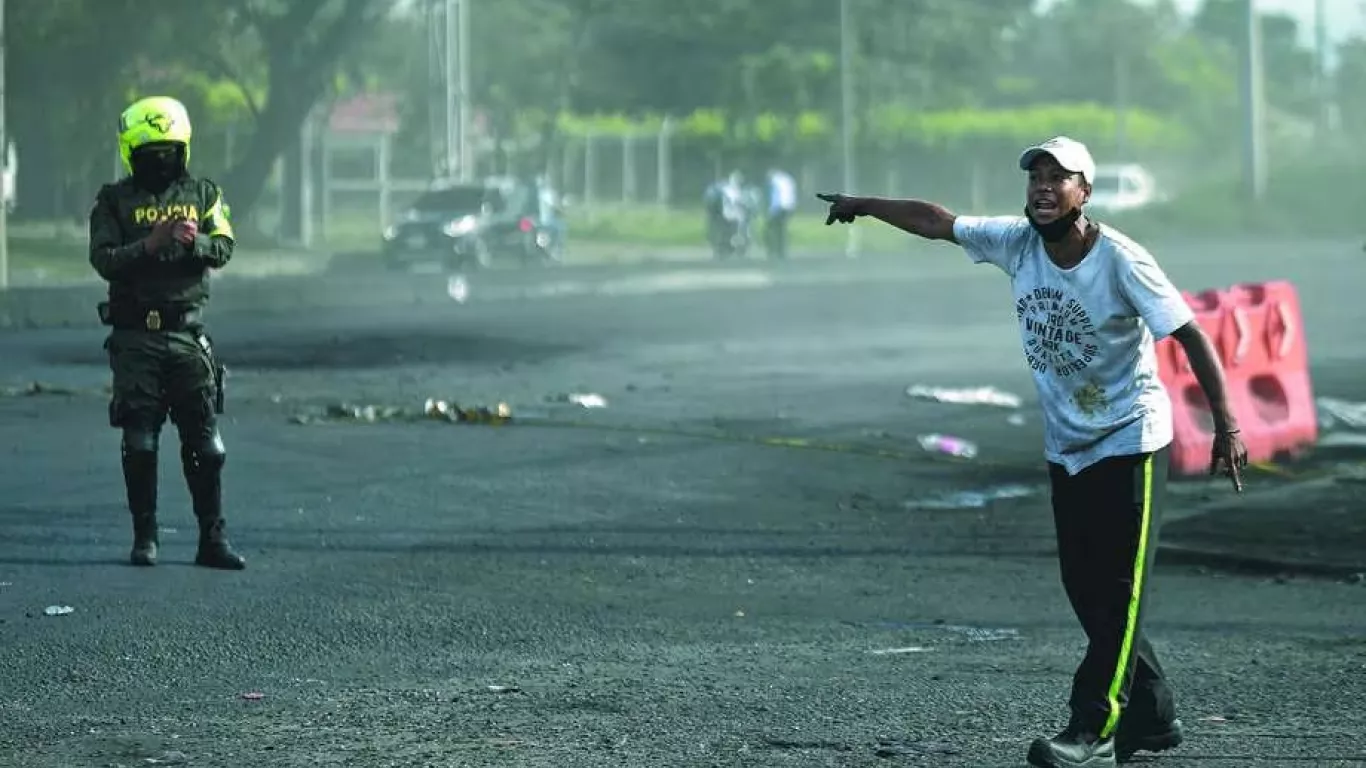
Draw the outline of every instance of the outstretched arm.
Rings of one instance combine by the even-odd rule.
[[[954,222],[957,216],[943,206],[923,200],[868,197],[853,197],[837,194],[819,194],[818,198],[831,204],[827,225],[837,220],[850,224],[856,217],[869,216],[925,239],[957,242],[954,233]]]

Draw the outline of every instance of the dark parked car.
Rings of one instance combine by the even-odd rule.
[[[563,242],[555,213],[544,206],[543,193],[554,194],[542,185],[505,177],[494,177],[481,182],[438,182],[416,200],[384,234],[383,253],[387,266],[401,268],[417,262],[438,262],[450,269],[485,267],[505,258],[515,258],[524,264],[559,261]]]

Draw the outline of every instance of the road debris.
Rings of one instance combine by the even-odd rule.
[[[941,619],[932,621],[897,621],[880,623],[881,628],[901,630],[931,630],[959,635],[971,642],[995,642],[1020,639],[1019,631],[1012,628],[999,628],[949,624]]]
[[[494,684],[486,687],[489,692],[497,694],[505,694],[520,693],[521,689],[517,686],[513,685],[498,685]]]
[[[1361,403],[1326,397],[1316,399],[1317,410],[1321,429],[1328,430],[1339,428],[1366,430],[1366,403]]]
[[[902,505],[909,510],[941,510],[982,509],[997,501],[1030,497],[1036,494],[1039,490],[1026,486],[1013,484],[993,487],[975,491],[962,491],[952,492],[933,497],[909,500]]]
[[[546,402],[569,403],[578,405],[584,408],[605,408],[607,405],[607,400],[602,395],[594,393],[561,393],[546,397]]]
[[[241,699],[249,701],[259,701],[264,699],[265,697],[264,693],[252,691],[254,692],[245,692],[239,695]]]
[[[458,404],[428,398],[424,404],[423,414],[426,418],[454,422],[479,423],[504,423],[512,419],[513,414],[510,406],[504,402],[499,402],[492,408],[484,406],[471,406],[463,407]]]
[[[64,387],[47,384],[34,380],[25,385],[17,387],[6,387],[0,390],[0,396],[7,397],[36,396],[44,395],[69,396],[78,394],[77,390],[68,387]]]
[[[465,423],[500,424],[510,421],[513,416],[511,405],[501,401],[492,407],[480,405],[466,406],[450,401],[428,398],[420,409],[405,408],[396,406],[364,405],[345,403],[330,404],[319,413],[301,413],[290,417],[291,423],[302,425],[333,422],[356,422],[369,423],[392,422],[410,422],[430,420]]]
[[[161,766],[185,765],[189,762],[189,758],[187,754],[179,751],[168,751],[157,757],[149,757],[144,759],[144,763],[148,765]]]
[[[995,628],[953,625],[940,625],[938,629],[966,637],[971,642],[995,642],[1019,639],[1019,631],[1011,628]]]
[[[74,608],[70,606],[60,605],[52,605],[44,608],[44,614],[47,616],[62,616],[74,613]]]
[[[909,646],[906,647],[869,650],[870,655],[899,655],[908,654],[930,652],[930,648],[918,646]]]
[[[1329,397],[1321,397],[1316,400],[1317,416],[1321,434],[1316,445],[1327,448],[1366,448],[1366,403],[1353,402]]]
[[[394,406],[356,405],[345,403],[338,403],[326,406],[325,413],[327,417],[336,420],[347,420],[362,421],[370,423],[393,420],[403,415],[403,409]]]
[[[923,449],[928,452],[947,455],[959,458],[972,459],[978,455],[978,447],[973,443],[964,439],[952,436],[932,433],[917,436],[917,440]]]
[[[1022,397],[993,387],[955,388],[930,387],[923,385],[913,385],[906,388],[906,396],[913,399],[926,400],[949,404],[968,405],[980,405],[1011,409],[1021,408],[1022,404]]]

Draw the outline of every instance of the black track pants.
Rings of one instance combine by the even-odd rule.
[[[1163,724],[1175,718],[1173,698],[1155,653],[1141,629],[1147,584],[1156,548],[1168,468],[1168,452],[1165,448],[1155,453],[1105,459],[1070,477],[1060,465],[1049,464],[1061,574],[1066,592],[1089,641],[1087,652],[1075,674],[1070,702],[1075,724],[1104,738],[1112,737],[1123,714],[1136,724]]]

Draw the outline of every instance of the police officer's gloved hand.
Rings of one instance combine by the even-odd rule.
[[[142,240],[143,250],[147,255],[155,257],[164,255],[173,241],[174,226],[176,222],[172,220],[162,220],[155,224],[150,234]]]
[[[197,222],[192,220],[180,220],[175,222],[172,232],[173,237],[176,241],[188,246],[193,246],[199,231]]]

